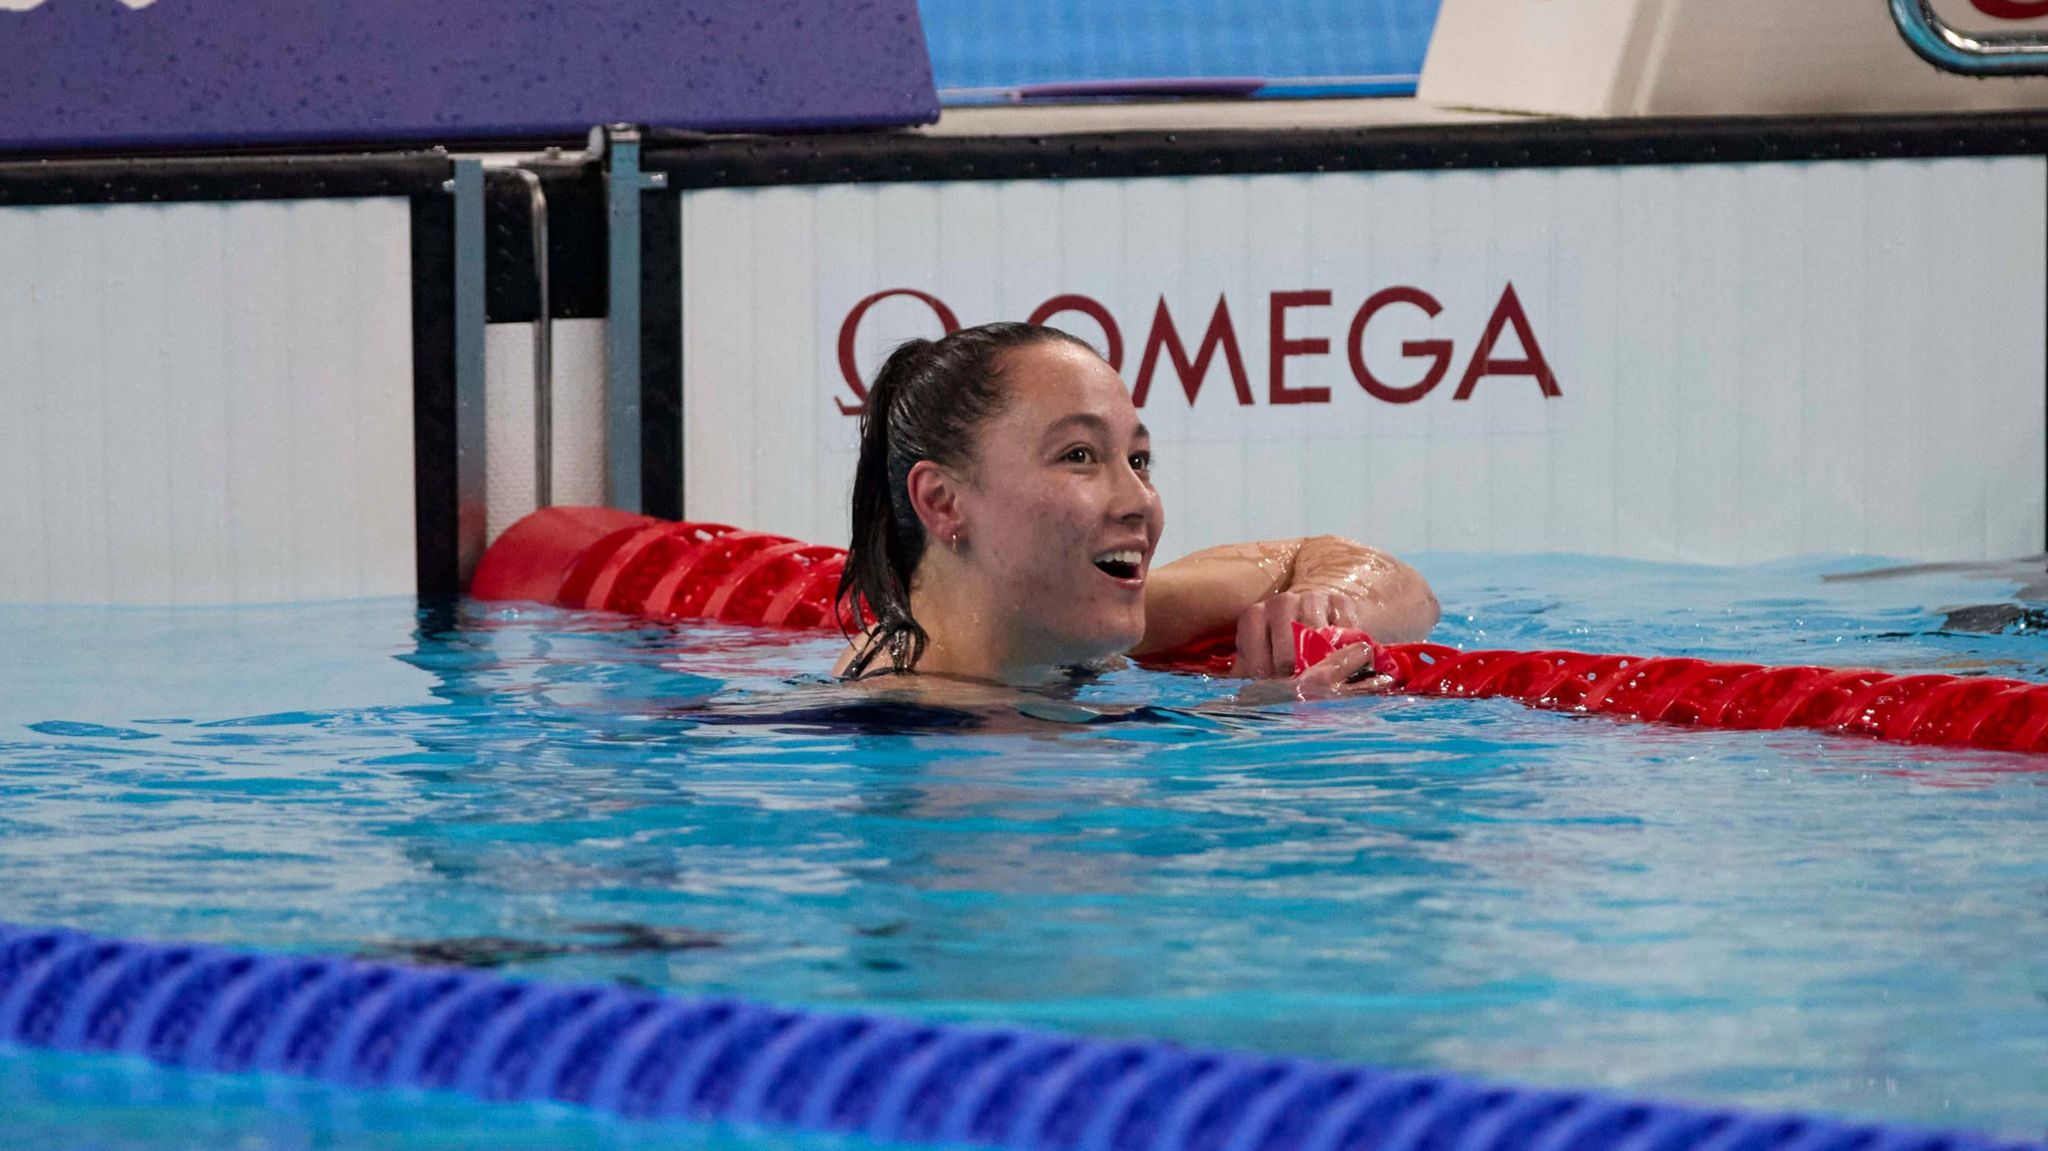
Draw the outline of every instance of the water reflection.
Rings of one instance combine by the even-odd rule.
[[[414,617],[409,610],[275,616],[224,630],[302,650],[278,657],[274,694],[166,712],[161,695],[76,706],[78,683],[0,705],[0,915],[111,931],[498,966],[514,972],[1015,1021],[1784,1106],[2022,1130],[2048,1122],[2035,1070],[2048,1055],[2048,870],[2038,832],[2048,800],[2032,761],[1795,734],[1705,733],[1529,712],[1507,703],[1384,699],[1251,711],[1231,707],[1230,686],[1136,671],[1110,673],[1003,715],[934,715],[817,682],[834,641],[539,610],[466,607]],[[1736,572],[1541,559],[1444,561],[1428,572],[1456,613],[1448,640],[1919,668],[1975,660],[2003,671],[2041,658],[2018,637],[1945,634],[1932,604],[1969,601],[1950,584],[1820,583],[1815,567]],[[350,684],[359,651],[384,668],[392,698],[316,706],[323,658]],[[185,633],[153,622],[122,651],[174,679]]]

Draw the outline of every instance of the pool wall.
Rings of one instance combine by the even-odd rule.
[[[1044,318],[1089,340],[1123,371],[1155,440],[1158,482],[1169,498],[1169,553],[1264,535],[1347,533],[1396,550],[1559,551],[1670,561],[1753,562],[1809,554],[1861,553],[1944,560],[2014,557],[2043,547],[2048,168],[2040,156],[1992,156],[1936,135],[1968,121],[1814,122],[1773,148],[1744,147],[1760,124],[1447,127],[1424,133],[1168,133],[908,142],[730,144],[649,154],[681,187],[683,514],[841,544],[863,384],[897,341],[998,318]]]
[[[0,486],[0,602],[230,603],[347,598],[459,587],[454,550],[455,223],[449,158],[429,152],[377,156],[113,160],[0,164]]]
[[[534,341],[551,339],[552,503],[601,503],[839,542],[861,382],[893,341],[1008,314],[1064,324],[1111,355],[1143,398],[1173,509],[1167,554],[1245,536],[1342,531],[1397,550],[1565,551],[1660,560],[1750,562],[1822,552],[1953,560],[2012,558],[2048,544],[2048,115],[1579,122],[1527,121],[1041,133],[983,117],[976,133],[745,137],[600,135],[592,150],[449,158],[409,153],[0,163],[0,382],[10,538],[37,542],[0,560],[0,601],[239,602],[457,591],[488,538],[538,504]],[[544,192],[549,291],[539,292],[530,184]]]

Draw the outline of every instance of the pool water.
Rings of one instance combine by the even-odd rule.
[[[1792,1108],[2039,1137],[2048,1120],[2048,766],[2020,755],[1933,750],[1807,733],[1714,733],[1532,711],[1509,702],[1378,698],[1254,708],[1233,701],[1237,682],[1123,669],[1074,686],[1031,711],[1148,711],[1114,724],[925,715],[820,681],[837,641],[501,605],[420,613],[407,601],[335,605],[207,610],[0,607],[0,920],[248,946],[475,964],[551,980],[620,980],[677,990],[1174,1040],[1764,1108]],[[2019,577],[1999,570],[1829,581],[1873,562],[1829,559],[1729,570],[1553,556],[1423,558],[1447,611],[1436,639],[1469,647],[1556,647],[2048,678],[2048,645],[2022,621],[1995,635],[1944,631],[1944,608],[2009,600]],[[176,1074],[118,1061],[0,1050],[0,1110],[26,1145],[131,1147],[792,1146],[788,1137],[650,1127],[572,1111]]]

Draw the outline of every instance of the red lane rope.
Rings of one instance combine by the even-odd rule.
[[[2048,753],[2048,685],[2010,679],[1826,668],[1560,651],[1462,651],[1436,643],[1376,646],[1375,670],[1390,677],[1396,690],[1415,695],[1513,699],[1531,707],[1702,727],[1748,730],[1808,729],[1902,742]],[[673,523],[606,509],[553,507],[515,523],[487,552],[472,584],[471,595],[484,600],[526,600],[667,619],[707,619],[755,626],[827,630],[839,627],[835,592],[846,558],[843,550],[717,524]],[[1142,660],[1148,666],[1227,675],[1234,654],[1234,637],[1220,634]],[[1321,628],[1302,637],[1302,650],[1317,657],[1364,639],[1361,633]]]

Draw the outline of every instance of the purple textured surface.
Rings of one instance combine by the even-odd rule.
[[[0,10],[0,68],[8,93],[0,103],[0,150],[383,142],[459,142],[466,139],[580,136],[597,123],[628,122],[671,128],[736,131],[901,125],[933,120],[938,105],[915,0],[162,0],[135,10],[116,0],[52,0],[25,12]]]

